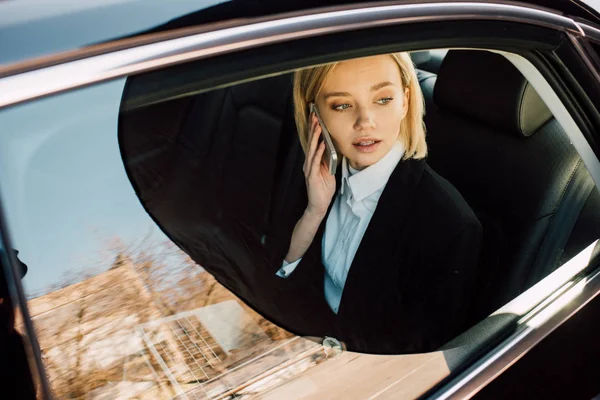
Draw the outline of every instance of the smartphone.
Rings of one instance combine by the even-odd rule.
[[[330,175],[335,175],[337,169],[338,161],[338,154],[334,146],[329,132],[327,128],[323,122],[321,118],[317,107],[315,103],[310,103],[310,111],[311,115],[314,112],[317,117],[319,123],[321,127],[322,132],[322,136],[326,146],[324,155],[325,161],[328,166]]]

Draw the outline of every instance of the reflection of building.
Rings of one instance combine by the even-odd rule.
[[[114,269],[72,285],[29,301],[29,310],[34,322],[52,388],[58,397],[72,393],[78,397],[91,392],[101,398],[107,382],[119,380],[119,394],[136,395],[140,390],[157,394],[171,389],[156,387],[157,375],[152,361],[146,353],[143,340],[135,333],[135,327],[141,323],[162,317],[144,283],[132,268],[123,267]]]
[[[236,301],[231,300],[153,320],[136,327],[147,347],[158,362],[173,387],[180,391],[179,382],[205,382],[219,375],[225,359],[233,352],[252,347],[261,341],[268,340],[267,336],[257,324],[247,314]]]
[[[211,297],[212,303],[202,291],[197,292],[198,301],[185,301],[194,309],[169,314],[158,300],[155,289],[136,272],[129,262],[122,266],[29,301],[29,309],[36,328],[50,383],[57,397],[94,399],[135,398],[141,399],[180,398],[208,398],[235,393],[238,389],[265,379],[269,372],[314,350],[313,343],[293,339],[273,340],[272,335],[265,333],[265,325],[270,332],[278,329],[261,318],[219,286],[219,295]],[[205,283],[213,278],[205,272],[199,274]]]

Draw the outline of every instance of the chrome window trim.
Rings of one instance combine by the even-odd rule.
[[[496,20],[517,22],[552,28],[581,35],[581,28],[571,19],[551,12],[514,5],[476,2],[452,2],[443,4],[432,3],[374,6],[364,8],[312,13],[300,16],[287,17],[192,35],[110,52],[111,46],[103,45],[102,54],[33,71],[6,76],[0,80],[0,108],[96,83],[171,65],[225,53],[307,37],[372,27],[414,22],[428,22],[445,20]],[[9,73],[8,67],[0,70],[0,76]],[[27,67],[34,68],[35,64]]]
[[[580,279],[568,282],[560,289],[560,293],[525,316],[520,322],[522,327],[460,375],[431,395],[429,399],[443,400],[451,398],[470,398],[521,358],[532,348],[555,330],[600,293],[600,268]]]
[[[588,23],[579,22],[577,23],[580,27],[580,28],[584,34],[583,35],[583,36],[598,42],[600,42],[600,27],[588,24]]]

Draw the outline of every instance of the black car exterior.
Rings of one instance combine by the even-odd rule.
[[[373,40],[361,36],[361,29],[391,28],[413,22],[452,24],[498,21],[508,23],[528,34],[538,28],[547,30],[548,35],[534,44],[541,50],[556,54],[554,59],[540,57],[539,70],[552,70],[558,82],[551,82],[555,89],[564,84],[561,100],[571,107],[590,149],[586,156],[597,161],[600,155],[596,128],[600,128],[600,115],[595,105],[600,103],[600,13],[581,1],[479,2],[470,3],[411,1],[366,3],[341,1],[328,4],[313,1],[293,2],[228,1],[200,7],[189,1],[165,18],[165,8],[157,4],[117,2],[105,6],[32,13],[18,2],[0,4],[0,93],[0,112],[72,90],[128,76],[181,66],[185,70],[185,62],[221,57],[217,68],[209,69],[198,80],[199,90],[295,67],[328,60],[332,46],[315,51],[320,36],[348,34],[353,39],[336,50],[340,56],[356,47],[368,52],[376,48]],[[595,248],[585,267],[565,281],[550,295],[538,303],[546,312],[537,325],[507,332],[503,340],[481,348],[449,378],[423,395],[432,398],[461,398],[477,396],[489,398],[545,396],[550,397],[589,398],[600,392],[600,384],[592,379],[599,370],[596,362],[600,349],[591,334],[598,325],[596,296],[600,291],[600,275],[596,272],[597,252]],[[0,212],[0,245],[3,274],[0,283],[0,379],[16,398],[52,398],[42,354],[28,310],[27,300],[21,281],[25,271],[31,274],[20,260],[11,237],[6,206]],[[226,58],[243,57],[244,51],[255,51],[262,59],[244,58],[243,70]],[[145,101],[147,93],[140,92],[130,98],[132,109]],[[15,330],[15,314],[21,315],[25,336]],[[426,48],[428,37],[414,37],[417,49]],[[285,43],[297,40],[298,44],[284,57]],[[456,33],[470,47],[477,48],[477,40],[468,43],[464,33]],[[456,339],[463,344],[470,340],[468,333]],[[392,39],[379,38],[382,45],[392,46]],[[555,40],[557,46],[551,50],[543,42]],[[177,40],[185,38],[198,39],[189,45]],[[211,37],[210,32],[227,32],[223,37]],[[457,47],[449,37],[448,43],[438,47]],[[122,58],[111,62],[108,57],[115,54]],[[130,14],[144,17],[129,20]],[[147,53],[136,53],[135,49],[145,49]],[[531,33],[530,40],[535,43],[535,33]],[[485,38],[482,48],[492,40]],[[82,69],[90,73],[77,75]],[[319,13],[323,19],[312,18]],[[4,199],[12,194],[2,193]]]

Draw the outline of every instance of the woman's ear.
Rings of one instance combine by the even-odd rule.
[[[405,87],[404,89],[403,108],[402,112],[403,112],[402,118],[405,118],[408,112],[409,106],[410,95],[410,91],[408,87]]]

